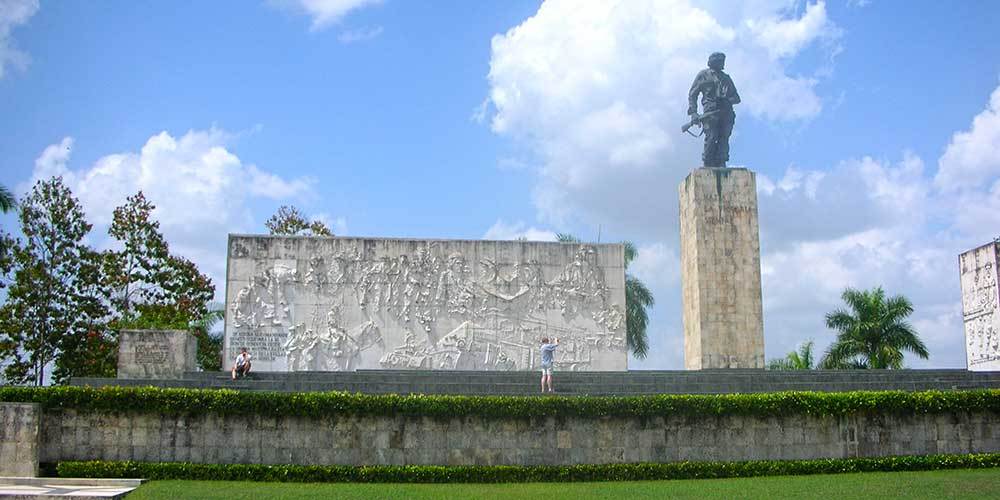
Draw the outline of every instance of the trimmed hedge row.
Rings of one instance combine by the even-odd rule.
[[[861,391],[836,393],[806,392],[706,395],[661,395],[614,397],[451,396],[443,395],[393,395],[329,392],[280,393],[272,392],[243,392],[225,389],[183,389],[144,387],[106,387],[98,388],[65,386],[61,387],[0,387],[0,402],[39,402],[44,408],[118,412],[122,411],[173,414],[254,414],[268,416],[293,416],[320,417],[335,414],[373,415],[406,415],[440,417],[473,416],[492,418],[521,418],[555,416],[599,417],[603,416],[646,417],[674,415],[703,416],[737,415],[754,416],[778,416],[796,414],[835,416],[864,412],[888,414],[916,414],[966,412],[1000,412],[1000,390],[944,391],[905,392],[901,391]]]
[[[468,416],[511,418],[558,416],[601,417],[605,416],[646,417],[673,415],[707,416],[720,415],[775,416],[794,414],[834,416],[863,412],[887,414],[912,414],[966,412],[971,411],[1000,413],[1000,390],[905,392],[901,391],[853,392],[794,392],[704,395],[671,394],[620,397],[616,396],[541,397],[523,396],[466,396],[369,394],[337,392],[242,392],[226,389],[169,389],[148,387],[0,387],[0,401],[40,403],[44,408],[98,411],[128,411],[170,414],[254,414],[268,416],[296,416],[319,417],[334,414],[373,415],[409,415],[439,417]]]
[[[98,478],[130,478],[283,482],[452,483],[553,482],[687,479],[725,478],[786,475],[828,474],[885,471],[919,471],[945,469],[1000,467],[1000,453],[959,455],[897,456],[892,457],[782,461],[698,462],[648,463],[559,466],[327,466],[222,464],[202,464],[174,462],[90,461],[60,462],[57,467],[59,477]]]

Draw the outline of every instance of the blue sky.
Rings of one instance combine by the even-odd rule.
[[[727,68],[741,92],[731,163],[758,171],[767,356],[776,358],[810,337],[822,348],[833,338],[822,322],[845,286],[881,286],[915,300],[914,323],[930,346],[932,359],[911,366],[961,367],[965,364],[957,254],[1000,235],[1000,43],[1000,5],[992,1],[935,2],[841,1],[627,1],[611,2],[324,0],[242,2],[48,2],[0,0],[0,183],[24,192],[35,178],[64,174],[95,224],[92,242],[101,247],[111,209],[140,187],[158,206],[158,216],[172,245],[222,282],[227,232],[264,232],[263,222],[279,205],[290,203],[328,222],[339,234],[355,236],[546,239],[561,231],[604,241],[633,240],[641,249],[633,271],[651,285],[658,300],[650,328],[652,355],[635,368],[681,368],[682,364],[676,184],[699,163],[699,143],[676,130],[683,120],[687,86],[712,50],[729,53]]]

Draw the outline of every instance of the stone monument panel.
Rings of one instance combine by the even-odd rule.
[[[683,324],[685,339],[685,368],[690,369],[723,368],[764,368],[763,320],[762,315],[759,237],[754,172],[741,168],[700,168],[691,172],[679,186],[680,211]]]
[[[197,339],[187,331],[181,330],[123,330],[120,335],[117,377],[131,379],[137,378],[148,379],[180,378],[184,372],[197,370]]]
[[[988,244],[961,254],[959,258],[962,293],[963,316],[967,354],[967,366],[969,370],[985,371],[1000,370],[1000,315],[997,311],[1000,306],[998,295],[998,253],[1000,246],[995,241]]]
[[[507,241],[427,240],[231,235],[229,239],[225,336],[226,367],[230,368],[240,348],[247,347],[254,360],[254,369],[264,371],[339,371],[359,369],[530,370],[540,365],[538,347],[541,337],[560,337],[555,363],[558,370],[626,370],[623,246],[619,244],[583,244]]]

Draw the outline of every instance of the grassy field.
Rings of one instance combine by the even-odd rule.
[[[349,499],[397,498],[418,499],[498,499],[529,498],[548,499],[569,498],[573,499],[712,498],[833,498],[838,499],[929,498],[1000,498],[1000,469],[938,471],[767,477],[738,479],[581,483],[467,484],[349,484],[180,481],[154,481],[144,485],[128,496],[128,500],[197,498],[210,499],[255,498],[284,499],[328,498]]]

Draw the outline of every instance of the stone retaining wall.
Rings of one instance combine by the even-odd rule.
[[[0,403],[0,477],[34,477],[38,474],[39,452],[39,424],[41,413],[39,405],[35,403]]]
[[[323,418],[236,416],[169,416],[154,414],[98,413],[48,409],[41,414],[40,461],[49,462],[68,460],[96,460],[181,461],[216,463],[374,464],[517,465],[643,462],[663,462],[683,460],[811,459],[947,453],[1000,452],[1000,415],[989,413],[965,413],[909,416],[861,415],[828,418],[797,416],[763,418],[736,416],[712,417],[599,418],[557,417],[522,419],[490,419],[469,416],[446,419],[408,416],[377,417],[333,416]]]

